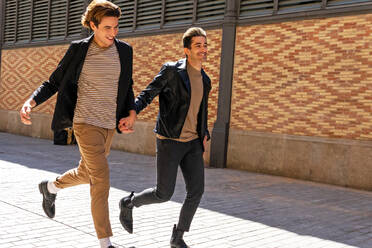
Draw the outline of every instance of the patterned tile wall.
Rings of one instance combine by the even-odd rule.
[[[273,24],[238,27],[237,33],[232,103],[231,128],[235,129],[299,135],[372,140],[372,15],[362,15],[319,19]],[[6,50],[2,52],[0,91],[0,109],[18,110],[24,101],[41,82],[47,78],[54,69],[68,47],[64,45],[47,47]],[[165,61],[174,60],[183,56],[181,42],[182,34],[169,34],[165,35],[148,36],[124,39],[134,47],[134,89],[136,95],[150,82]],[[210,127],[216,119],[220,58],[221,30],[208,30],[209,56],[205,69],[212,79],[212,88],[209,110],[210,114]],[[152,122],[156,117],[156,102],[142,112],[138,119]],[[55,97],[41,106],[35,111],[52,114]]]
[[[372,14],[308,20],[275,24],[238,27],[237,32],[231,119],[231,128],[245,130],[298,135],[372,140]]]
[[[62,46],[55,46],[6,50],[2,52],[0,91],[0,109],[11,110],[19,110],[23,103],[42,82],[48,78],[55,68],[69,46],[67,44]],[[135,96],[148,85],[160,69],[162,64],[168,61],[174,61],[183,58],[182,33],[173,34],[150,36],[122,39],[132,45],[134,52],[134,62],[133,75]],[[212,80],[212,90],[210,95],[209,120],[209,125],[212,126],[216,118],[220,62],[222,30],[207,30],[209,51],[208,60],[205,66],[205,70]],[[157,114],[157,97],[153,104],[150,105],[139,115],[139,119],[145,121],[155,121]],[[53,113],[55,101],[55,96],[36,108],[35,112],[45,113],[49,114]]]
[[[12,50],[2,50],[0,91],[0,109],[9,110],[19,110],[25,100],[29,98],[32,93],[43,81],[47,80],[56,67],[58,63],[63,56],[68,46],[64,45],[62,46],[40,47],[16,49]],[[35,107],[35,112],[45,113],[49,114],[53,113],[56,96],[54,96],[46,102],[36,108]]]

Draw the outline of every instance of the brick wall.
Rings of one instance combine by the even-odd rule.
[[[54,46],[31,48],[4,50],[2,55],[0,93],[0,109],[7,110],[19,110],[23,103],[42,82],[47,79],[56,67],[69,45],[63,45],[61,46]],[[134,62],[133,75],[135,96],[148,84],[160,70],[162,64],[168,61],[174,61],[184,57],[182,43],[182,33],[170,34],[123,39],[133,47],[134,51]],[[219,74],[222,30],[207,30],[209,51],[208,61],[205,65],[205,69],[212,81],[212,91],[210,97],[210,104],[209,113],[210,119],[209,124],[212,125],[216,118]],[[157,99],[153,104],[149,105],[139,116],[139,120],[146,121],[155,121],[157,113]],[[49,114],[53,113],[56,98],[55,96],[37,108],[36,107],[35,112]]]
[[[238,27],[237,32],[231,119],[231,128],[239,130],[255,131],[272,133],[366,140],[372,140],[372,14],[308,20],[265,25],[261,25]]]
[[[333,138],[372,140],[372,19],[372,14],[277,23],[264,25],[242,26],[237,28],[236,48],[232,103],[231,128],[239,130]],[[0,110],[18,110],[35,88],[50,75],[65,52],[67,45],[42,47],[2,50],[0,94]],[[124,39],[134,47],[134,89],[136,95],[151,81],[165,61],[174,60],[183,56],[181,41],[182,33],[139,37]],[[211,93],[209,112],[210,118],[209,125],[212,126],[216,118],[222,30],[208,30],[209,55],[206,71],[211,76],[213,89]],[[141,121],[154,121],[156,117],[156,104],[152,104],[138,117]],[[55,96],[34,111],[49,114],[53,112]]]
[[[62,46],[41,47],[35,48],[25,48],[2,51],[0,94],[0,109],[7,110],[19,110],[24,102],[43,81],[47,80],[56,67],[58,63],[63,56],[68,46],[64,45]],[[35,110],[35,112],[49,114],[53,113],[56,97],[54,96]]]

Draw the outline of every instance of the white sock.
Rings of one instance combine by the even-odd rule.
[[[111,238],[106,237],[108,238],[104,238],[100,239],[99,240],[101,248],[106,248],[112,245],[110,239]]]
[[[57,187],[56,187],[54,183],[54,181],[48,181],[47,186],[47,190],[48,188],[49,193],[56,194],[57,194],[57,192],[61,189]]]

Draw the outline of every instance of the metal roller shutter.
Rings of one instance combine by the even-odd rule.
[[[53,38],[57,39],[60,38],[64,38],[66,33],[66,26],[67,6],[67,1],[65,0],[60,0],[56,1],[51,1],[50,21],[49,36],[52,40]]]
[[[327,0],[327,7],[341,6],[346,5],[356,4],[363,3],[367,3],[367,2],[371,3],[372,1],[370,0]]]
[[[165,3],[165,9],[164,24],[167,25],[188,24],[192,23],[193,17],[194,0],[166,0]]]
[[[32,4],[31,0],[20,0],[22,1],[18,1],[17,22],[17,27],[16,38],[17,42],[27,42],[30,40],[31,24],[31,4]]]
[[[120,7],[122,12],[121,18],[119,20],[119,32],[122,31],[131,31],[133,28],[135,13],[135,1],[131,0],[114,0],[116,1],[111,1]]]
[[[221,20],[224,18],[225,6],[225,1],[223,0],[198,0],[197,3],[197,14],[196,18],[198,22],[208,21],[217,20]]]
[[[160,0],[137,0],[137,11],[136,28],[139,29],[156,28],[160,28],[162,9],[162,1]]]
[[[240,16],[248,16],[246,17],[256,16],[271,15],[273,14],[274,6],[274,1],[272,0],[242,0],[240,6]]]
[[[80,36],[82,31],[81,18],[81,17],[84,12],[84,1],[80,0],[71,0],[69,1],[68,12],[68,19],[67,36]]]
[[[297,12],[311,10],[317,9],[321,9],[322,4],[322,0],[280,0],[279,3],[278,14],[292,12]]]
[[[7,0],[5,3],[5,14],[4,33],[4,43],[8,43],[10,44],[15,42],[16,40],[16,32],[17,22],[17,1],[15,0]]]
[[[47,38],[48,25],[49,7],[49,1],[47,0],[36,0],[38,1],[34,1],[33,7],[32,20],[32,40],[38,41],[39,40],[46,40]]]

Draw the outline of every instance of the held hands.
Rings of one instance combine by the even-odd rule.
[[[21,122],[27,125],[31,125],[32,124],[30,114],[33,107],[36,106],[36,102],[32,99],[28,99],[23,105],[20,111],[20,114]]]
[[[131,114],[127,117],[120,119],[118,127],[121,132],[124,133],[130,133],[134,132],[134,124],[136,120],[136,112],[133,110],[131,110],[130,113]]]

